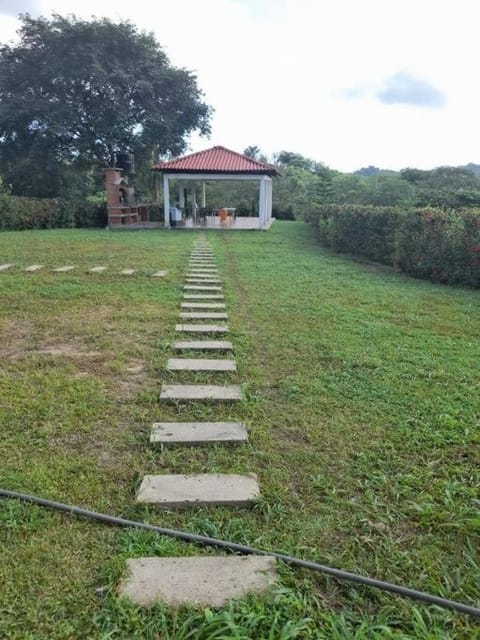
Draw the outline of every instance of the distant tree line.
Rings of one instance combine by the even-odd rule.
[[[274,180],[273,199],[273,216],[282,219],[305,218],[318,207],[327,204],[345,204],[381,206],[419,207],[430,206],[449,208],[474,207],[480,206],[480,179],[473,170],[479,166],[471,164],[466,167],[440,167],[429,171],[407,168],[399,172],[383,171],[372,166],[353,173],[344,173],[331,169],[322,163],[305,157],[297,153],[283,150],[275,154],[271,160],[282,175]],[[219,206],[223,205],[236,206],[241,215],[257,215],[258,183],[233,183],[209,185],[209,197]],[[249,146],[243,151],[246,156],[262,161],[268,160],[257,146]]]

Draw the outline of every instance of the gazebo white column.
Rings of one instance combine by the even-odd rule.
[[[163,176],[163,190],[164,212],[164,226],[168,228],[170,225],[170,217],[169,215],[170,203],[169,184],[168,175],[164,173]]]
[[[260,178],[259,207],[259,227],[261,228],[268,224],[271,219],[272,209],[272,181],[270,177],[265,175]]]
[[[184,186],[183,182],[179,182],[179,187],[178,185],[179,192],[179,196],[178,200],[180,209],[184,210],[185,204],[185,199]]]

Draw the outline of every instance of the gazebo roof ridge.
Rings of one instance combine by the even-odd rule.
[[[280,175],[276,167],[270,164],[253,159],[220,145],[216,145],[208,149],[203,150],[165,162],[156,163],[152,168],[152,170],[171,173],[228,174],[242,174],[265,175],[273,176]]]

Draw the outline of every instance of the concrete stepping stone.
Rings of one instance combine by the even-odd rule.
[[[224,607],[232,599],[241,597],[249,593],[254,592],[260,595],[266,594],[278,578],[275,559],[268,556],[230,556],[156,557],[144,557],[126,560],[126,576],[119,587],[119,595],[130,599],[134,604],[148,608],[157,603],[166,603],[169,607],[177,608],[183,605],[191,605],[216,608]]]
[[[159,399],[162,400],[208,400],[231,401],[241,400],[241,387],[237,385],[169,385],[163,384]]]
[[[65,266],[53,269],[53,272],[59,272],[57,273],[63,272],[67,272],[72,270],[76,267],[72,265],[67,265]]]
[[[186,282],[187,284],[208,285],[218,285],[222,284],[222,280],[217,278],[213,278],[209,277],[205,278],[195,276],[187,275]]]
[[[184,290],[191,291],[218,291],[218,292],[222,291],[222,287],[220,286],[208,285],[197,285],[187,284],[189,285],[184,285]]]
[[[104,271],[108,268],[105,266],[95,266],[97,267],[90,268],[88,271],[91,273],[99,273]]]
[[[184,312],[179,314],[182,319],[206,319],[227,320],[229,314],[220,312]]]
[[[207,268],[203,269],[199,268],[192,268],[191,270],[190,268],[190,273],[198,275],[206,275],[210,276],[214,275],[218,275],[218,269],[214,268]]]
[[[130,276],[134,274],[137,271],[134,269],[125,269],[121,271],[121,275],[126,275]]]
[[[226,371],[236,371],[236,364],[234,360],[216,359],[198,359],[176,358],[170,358],[167,363],[167,370],[207,371],[225,372]]]
[[[218,442],[227,443],[239,443],[248,441],[248,435],[247,430],[244,424],[240,422],[182,422],[176,423],[161,422],[157,423],[153,423],[150,438],[151,443],[171,444],[178,445],[180,444],[192,446],[197,445],[205,445]]]
[[[0,271],[5,271],[12,267],[13,265],[13,263],[10,263],[6,264],[1,264],[0,267]]]
[[[214,280],[219,278],[219,276],[218,272],[211,272],[195,271],[191,271],[185,275],[188,278],[202,279]]]
[[[255,499],[259,497],[260,491],[255,474],[248,475],[207,473],[187,475],[180,474],[164,475],[146,475],[143,479],[137,494],[136,502],[153,504],[165,508],[182,508],[194,506],[209,505],[251,506]]]
[[[218,268],[215,262],[210,262],[206,263],[202,262],[190,262],[188,266],[190,268],[201,268],[205,267],[209,268],[216,269]]]
[[[152,274],[151,273],[151,277],[165,277],[167,273],[167,271],[165,270],[161,271],[158,271]]]
[[[226,305],[223,303],[214,303],[200,302],[194,303],[196,302],[191,302],[187,303],[183,302],[180,307],[183,309],[225,309]]]
[[[179,332],[200,333],[227,333],[229,330],[227,326],[223,325],[196,324],[195,324],[175,324],[175,331]]]
[[[222,294],[192,294],[184,293],[182,297],[186,300],[201,300],[224,299],[224,295]]]
[[[233,350],[233,346],[231,342],[227,341],[205,340],[201,340],[197,341],[176,341],[172,344],[172,348],[176,350],[229,350],[229,351]]]
[[[45,267],[43,266],[45,265],[36,264],[34,264],[29,266],[24,269],[25,272],[35,272]]]

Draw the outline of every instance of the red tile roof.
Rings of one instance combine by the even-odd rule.
[[[236,174],[279,175],[277,169],[272,165],[255,160],[228,149],[222,146],[214,146],[212,148],[191,154],[177,159],[166,162],[161,162],[154,165],[151,169],[172,173],[221,173]]]

